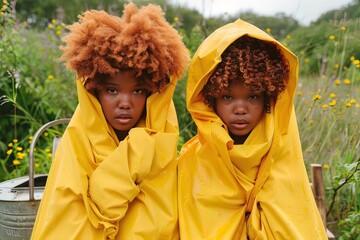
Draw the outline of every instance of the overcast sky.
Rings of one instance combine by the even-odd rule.
[[[187,7],[194,8],[207,17],[211,16],[215,16],[226,13],[232,15],[239,12],[250,10],[255,13],[261,15],[275,15],[276,13],[283,12],[299,21],[301,24],[306,25],[315,20],[323,13],[329,10],[336,9],[347,5],[353,1],[351,0],[168,0],[176,5],[187,6]]]

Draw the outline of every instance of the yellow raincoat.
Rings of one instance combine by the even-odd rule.
[[[241,20],[237,20],[218,29],[205,40],[199,48],[192,60],[189,72],[187,91],[187,107],[198,127],[198,134],[184,145],[179,157],[179,210],[180,236],[182,240],[217,239],[225,240],[238,239],[244,240],[285,239],[295,240],[326,239],[326,233],[312,194],[303,160],[297,125],[293,105],[293,99],[297,82],[298,66],[297,58],[292,53],[271,37],[256,27]],[[290,66],[290,77],[285,91],[279,97],[270,114],[265,114],[262,120],[253,130],[243,145],[234,145],[223,123],[213,110],[204,104],[204,100],[200,92],[211,74],[221,60],[221,54],[230,44],[243,35],[267,41],[276,42],[281,49]]]
[[[107,123],[98,100],[83,87],[81,79],[77,81],[79,104],[64,134],[53,161],[43,198],[41,202],[33,232],[32,239],[37,240],[51,240],[55,239],[66,240],[74,239],[78,240],[105,239],[178,239],[177,186],[176,162],[178,129],[176,114],[172,101],[172,97],[176,81],[173,80],[163,92],[153,94],[147,98],[147,114],[146,121],[141,126],[131,129],[128,136],[123,141],[119,142],[114,131]]]

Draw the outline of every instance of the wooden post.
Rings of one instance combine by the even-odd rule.
[[[329,240],[335,240],[335,236],[326,228],[327,221],[326,223],[326,211],[325,194],[325,190],[323,181],[322,170],[322,165],[320,164],[311,164],[311,174],[312,182],[311,184],[314,197],[323,222],[324,226],[326,230],[327,236]]]
[[[312,188],[313,192],[316,203],[322,219],[325,229],[326,227],[326,214],[325,193],[323,180],[322,171],[322,165],[320,164],[311,164],[311,168]]]

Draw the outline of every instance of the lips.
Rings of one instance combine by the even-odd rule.
[[[116,121],[120,124],[129,124],[132,120],[132,118],[130,114],[120,114],[116,116]]]
[[[234,129],[239,129],[237,130],[245,129],[249,124],[249,122],[243,119],[239,119],[234,121],[230,124],[232,125]]]

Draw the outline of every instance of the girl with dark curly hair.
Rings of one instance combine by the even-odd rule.
[[[275,102],[279,94],[285,90],[286,85],[289,75],[289,70],[288,63],[275,43],[262,41],[258,39],[244,36],[235,41],[225,50],[221,56],[222,60],[216,68],[207,82],[202,91],[205,103],[213,109],[225,123],[235,144],[243,144],[246,139],[253,129],[261,119],[265,112],[270,113],[271,109],[270,104]]]
[[[298,64],[296,56],[269,35],[256,27],[240,19],[218,29],[207,38],[200,46],[192,60],[188,74],[187,91],[187,107],[198,128],[198,133],[182,147],[179,157],[178,172],[179,186],[179,222],[181,239],[225,239],[229,240],[268,239],[326,239],[325,230],[311,190],[303,160],[293,104],[294,95],[297,82]]]
[[[79,104],[63,136],[54,158],[36,220],[32,236],[34,240],[45,239],[178,239],[177,186],[177,139],[179,134],[176,114],[172,99],[176,83],[186,69],[189,57],[188,52],[179,34],[165,19],[161,8],[151,4],[140,9],[132,3],[125,6],[123,17],[112,16],[103,11],[87,11],[81,15],[79,21],[68,27],[70,32],[64,39],[65,45],[61,47],[63,54],[61,58],[78,75],[77,86]]]

